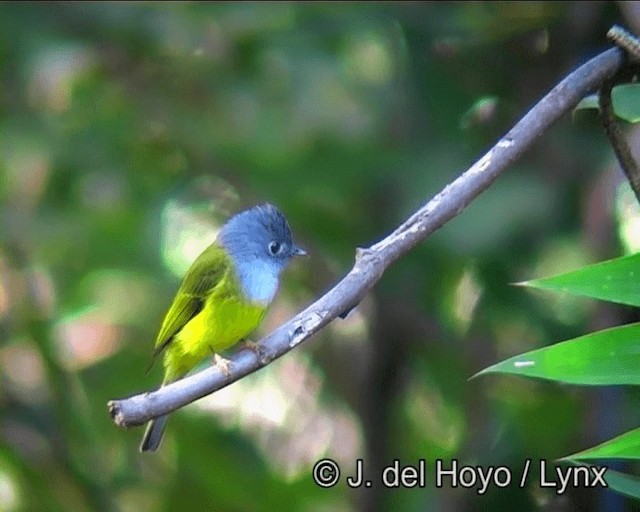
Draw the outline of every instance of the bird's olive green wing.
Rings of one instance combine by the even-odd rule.
[[[229,268],[229,259],[220,246],[214,243],[210,246],[196,259],[187,272],[171,306],[165,316],[163,323],[156,340],[153,358],[157,357],[173,340],[176,334],[195,316],[201,311],[204,306],[206,299],[214,289],[218,285]]]

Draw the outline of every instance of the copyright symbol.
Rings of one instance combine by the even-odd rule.
[[[313,468],[313,478],[316,484],[324,488],[329,488],[334,486],[339,481],[340,475],[340,470],[338,464],[334,461],[330,459],[323,459],[317,462],[316,462]]]

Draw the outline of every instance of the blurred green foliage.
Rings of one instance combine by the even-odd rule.
[[[640,22],[624,4],[576,2],[358,3],[5,3],[0,6],[0,222],[0,510],[224,510],[510,510],[610,508],[612,495],[579,488],[562,497],[536,486],[493,488],[482,498],[472,489],[427,488],[355,491],[343,484],[321,490],[310,478],[314,461],[329,456],[351,474],[359,456],[373,472],[397,458],[410,465],[424,457],[430,470],[435,458],[520,469],[527,457],[551,459],[592,446],[639,423],[635,392],[569,388],[505,376],[466,380],[478,370],[511,356],[634,318],[632,309],[530,294],[508,283],[557,273],[615,255],[632,246],[630,228],[637,217],[594,115],[563,119],[520,162],[462,214],[389,270],[377,287],[346,321],[336,321],[311,341],[265,369],[173,415],[161,452],[149,457],[136,452],[141,430],[123,431],[112,425],[105,402],[156,387],[161,378],[158,368],[145,375],[159,322],[177,287],[180,273],[231,212],[268,200],[285,211],[296,237],[313,255],[291,269],[262,333],[283,321],[333,284],[351,266],[355,248],[378,240],[473,161],[570,70],[604,47],[606,30],[616,21],[637,28]]]

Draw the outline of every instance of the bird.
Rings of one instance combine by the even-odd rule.
[[[152,363],[162,354],[164,370],[163,386],[182,378],[206,357],[213,354],[224,372],[228,373],[228,363],[217,354],[245,339],[262,321],[277,292],[281,274],[295,256],[305,256],[307,252],[293,243],[290,227],[284,215],[273,205],[266,203],[241,212],[231,217],[221,228],[214,242],[199,255],[187,271],[173,300],[165,315],[157,336],[152,357]],[[168,417],[164,415],[149,421],[140,446],[140,452],[155,451],[160,445]]]

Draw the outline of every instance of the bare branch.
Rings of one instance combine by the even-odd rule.
[[[371,247],[356,251],[356,263],[349,273],[329,291],[306,309],[262,339],[260,343],[262,353],[259,357],[254,351],[242,349],[232,355],[231,373],[227,376],[214,366],[155,391],[109,402],[110,415],[119,426],[139,425],[153,418],[166,414],[215,391],[266,365],[307,339],[342,313],[358,304],[369,290],[373,287],[390,265],[459,213],[515,161],[556,121],[575,106],[585,94],[597,88],[604,80],[613,76],[624,63],[624,53],[615,47],[595,57],[573,72],[558,84],[543,98],[503,137],[478,161],[415,213],[391,234]]]

